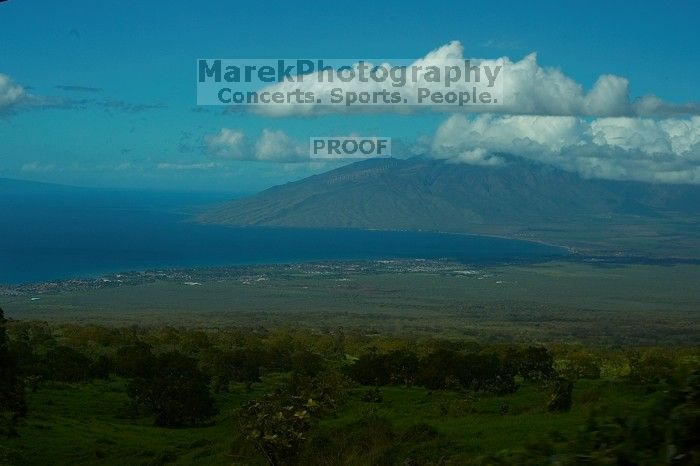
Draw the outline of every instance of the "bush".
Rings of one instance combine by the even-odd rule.
[[[671,379],[675,370],[675,362],[666,354],[660,350],[648,350],[641,353],[634,352],[629,355],[630,372],[629,377],[632,382],[640,384],[654,384]]]
[[[290,358],[291,368],[294,373],[304,376],[308,376],[312,377],[316,375],[324,369],[324,359],[319,355],[306,350],[300,350],[293,353]]]
[[[155,363],[155,358],[151,351],[151,346],[140,342],[135,344],[121,347],[111,357],[113,369],[116,374],[126,378],[144,377],[148,376]]]
[[[644,409],[633,412],[622,412],[619,407],[613,407],[603,412],[593,413],[586,422],[585,426],[567,448],[570,461],[563,464],[606,464],[651,466],[665,464],[669,465],[688,466],[700,464],[700,444],[697,433],[700,429],[700,372],[695,372],[677,384],[666,386],[651,397],[651,403]]]
[[[407,386],[413,385],[415,381],[419,366],[419,358],[414,352],[404,349],[392,351],[386,355],[385,364],[386,368],[389,373],[389,377],[392,383]]]
[[[101,354],[97,359],[98,360],[93,361],[90,367],[90,374],[92,378],[100,379],[104,379],[108,378],[113,371],[112,360],[107,357]]]
[[[6,332],[6,321],[3,310],[0,307],[0,420],[5,420],[7,425],[6,432],[9,435],[15,434],[15,427],[19,418],[26,416],[27,412],[27,407],[24,394],[24,387],[21,380],[18,376],[18,369],[15,355],[10,352],[8,348],[8,340]]]
[[[321,414],[327,412],[333,411],[343,403],[347,397],[347,389],[351,386],[351,381],[343,374],[335,370],[327,370],[317,374],[315,377],[307,377],[294,374],[293,375],[288,388],[291,393],[294,393],[307,399],[313,399],[318,405],[316,412]]]
[[[386,385],[390,383],[391,379],[391,375],[388,368],[388,363],[386,355],[375,353],[377,352],[373,351],[363,355],[350,367],[349,372],[352,379],[363,385]]]
[[[74,349],[66,346],[58,346],[46,353],[45,362],[45,375],[47,379],[62,382],[78,382],[87,380],[91,378],[91,368],[93,365],[93,360]]]
[[[390,421],[372,414],[365,415],[358,421],[342,426],[316,432],[305,446],[297,464],[312,465],[377,465],[402,464],[391,454],[392,449],[400,440],[398,435]]]
[[[434,389],[439,389],[448,388],[448,384],[451,385],[456,381],[461,382],[461,359],[459,353],[451,350],[441,349],[427,355],[427,356],[420,361],[420,366],[417,379],[417,383],[427,388]]]
[[[565,412],[570,410],[572,405],[572,400],[573,382],[561,377],[552,382],[552,392],[547,407],[548,411],[553,412]]]
[[[317,406],[314,400],[286,394],[281,389],[258,399],[247,403],[238,412],[241,430],[245,433],[247,439],[271,466],[286,464],[297,456],[302,445],[311,427],[311,414]]]
[[[421,360],[417,382],[425,387],[433,389],[457,389],[461,387],[472,390],[491,392],[499,394],[512,393],[517,389],[513,376],[497,355],[486,353],[473,353],[463,354],[449,350],[438,350]]]
[[[579,351],[568,356],[561,371],[562,375],[571,380],[586,379],[599,379],[601,375],[601,369],[598,360],[590,354],[582,351]]]
[[[506,364],[509,371],[514,375],[519,375],[526,380],[537,381],[546,381],[556,376],[556,372],[554,368],[554,360],[552,355],[548,349],[543,347],[530,346],[522,349],[510,348],[505,357]]]
[[[263,356],[258,352],[252,349],[237,349],[235,350],[222,352],[215,360],[213,370],[220,386],[228,386],[228,382],[240,382],[244,383],[247,389],[251,389],[252,384],[260,381],[260,367],[262,363]]]
[[[216,413],[213,400],[210,394],[206,377],[199,370],[195,360],[176,352],[161,354],[155,358],[153,367],[147,376],[136,378],[130,382],[127,388],[128,395],[139,405],[144,406],[155,416],[156,425],[169,427],[190,426],[198,425]]]
[[[380,403],[383,401],[383,397],[378,387],[371,387],[361,395],[360,400],[364,402],[376,403]]]

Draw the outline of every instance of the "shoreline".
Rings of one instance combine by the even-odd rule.
[[[514,266],[534,266],[554,262],[600,266],[617,266],[621,267],[633,265],[663,266],[686,265],[700,265],[700,259],[656,258],[636,256],[592,256],[572,253],[565,256],[545,256],[535,259],[525,259],[465,261],[451,258],[390,257],[366,259],[343,259],[260,262],[253,262],[224,265],[170,266],[157,266],[124,270],[107,271],[90,274],[16,283],[0,283],[0,296],[15,296],[31,294],[30,290],[42,289],[56,291],[103,288],[113,286],[128,286],[158,280],[185,280],[183,284],[198,283],[202,276],[208,277],[209,281],[241,276],[264,271],[283,272],[287,271],[304,273],[310,270],[328,269],[373,269],[370,273],[377,273],[384,265],[386,273],[402,273],[416,267],[429,268],[422,273],[446,273],[459,268],[476,268],[481,269]],[[390,269],[389,264],[405,270]]]

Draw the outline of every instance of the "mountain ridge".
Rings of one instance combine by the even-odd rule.
[[[505,166],[492,167],[452,163],[448,161],[421,157],[409,159],[372,159],[354,163],[300,180],[273,187],[252,196],[225,203],[203,213],[196,218],[200,222],[232,225],[439,231],[453,233],[486,234],[559,244],[598,253],[648,253],[653,250],[663,255],[672,250],[682,254],[700,255],[700,244],[694,231],[700,211],[700,188],[692,185],[666,185],[627,181],[591,179],[547,165],[510,156]],[[661,244],[671,236],[679,245]]]

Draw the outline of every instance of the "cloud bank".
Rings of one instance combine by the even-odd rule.
[[[481,113],[492,113],[522,115],[610,117],[628,116],[665,117],[683,115],[700,115],[700,103],[694,102],[677,105],[665,102],[653,95],[642,96],[630,101],[628,80],[623,77],[607,74],[601,75],[591,89],[587,91],[581,85],[557,68],[543,67],[538,64],[536,53],[532,53],[517,62],[503,56],[503,105],[451,107],[422,105],[418,106],[365,106],[349,107],[342,105],[317,106],[312,104],[255,106],[250,108],[251,112],[269,116],[306,116],[329,113],[359,113],[393,112],[404,113],[423,110],[440,112]],[[338,87],[338,78],[333,83],[310,74],[300,83],[283,82],[268,86],[263,90],[286,93],[299,88],[303,92],[312,92],[316,95],[329,94],[332,89]],[[465,59],[463,47],[459,41],[453,41],[428,53],[425,57],[414,62],[412,66],[420,66],[429,63],[434,65],[448,60]],[[379,91],[386,88],[385,84],[373,82],[365,83],[354,82],[343,84],[343,91]],[[441,84],[423,80],[406,86],[429,88],[432,92],[446,90]],[[460,82],[449,90],[468,91],[472,85],[467,82]],[[495,60],[471,60],[475,63],[495,65]]]
[[[137,113],[150,110],[167,108],[164,104],[156,104],[134,103],[107,98],[103,99],[76,99],[60,96],[37,95],[30,93],[22,86],[13,81],[8,75],[0,73],[0,116],[13,114],[19,110],[66,109],[80,110],[90,107],[102,108],[107,112]],[[93,94],[102,92],[102,88],[92,87],[57,85],[55,89],[66,92],[92,93]]]
[[[422,155],[446,160],[450,162],[486,166],[505,166],[513,156],[548,164],[592,178],[668,183],[700,184],[700,117],[658,119],[622,117],[591,118],[566,116],[498,115],[456,115],[449,116],[439,127],[431,139],[411,142],[396,140],[394,156],[403,157]],[[212,158],[236,161],[254,161],[284,163],[310,162],[308,147],[279,130],[264,129],[256,140],[248,141],[242,131],[223,127],[218,132],[204,136],[204,152]]]
[[[661,120],[642,118],[616,117],[589,119],[577,117],[513,115],[509,116],[481,115],[469,118],[463,115],[453,115],[438,128],[428,151],[435,157],[466,163],[485,165],[503,164],[507,161],[501,154],[511,154],[553,165],[588,177],[659,182],[700,184],[700,117],[685,119],[670,118]]]

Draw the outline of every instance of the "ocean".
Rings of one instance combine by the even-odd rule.
[[[92,277],[107,273],[169,267],[186,267],[354,260],[397,259],[401,258],[448,259],[477,264],[491,262],[535,262],[568,255],[565,249],[532,242],[488,237],[419,232],[249,227],[233,227],[197,224],[191,221],[192,214],[204,206],[229,199],[221,194],[155,193],[29,185],[0,182],[0,220],[0,284],[16,284],[65,278]]]

